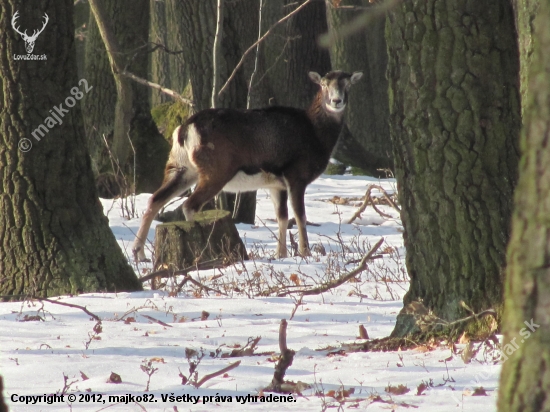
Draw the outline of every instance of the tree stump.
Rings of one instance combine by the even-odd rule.
[[[220,210],[210,210],[197,213],[192,222],[180,221],[161,224],[156,227],[155,244],[155,270],[170,268],[176,270],[181,270],[198,263],[221,258],[227,264],[243,259],[248,261],[248,257],[244,244],[239,236],[238,232],[229,212]]]

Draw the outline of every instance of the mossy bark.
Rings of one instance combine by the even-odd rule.
[[[549,143],[550,139],[550,49],[550,3],[542,0],[534,24],[533,49],[524,117],[524,128],[521,140],[522,155],[519,170],[519,180],[515,195],[515,207],[512,222],[512,232],[507,254],[507,264],[505,294],[505,310],[503,323],[504,339],[503,351],[507,356],[502,369],[499,389],[498,410],[502,412],[534,412],[550,410],[550,292],[550,177],[548,166],[550,159]],[[526,20],[533,16],[522,16]],[[521,9],[520,14],[529,12]]]
[[[335,8],[333,1],[326,0],[329,31],[335,40],[330,49],[332,67],[350,72],[363,71],[364,75],[360,82],[354,86],[354,91],[349,98],[349,108],[346,112],[346,124],[348,128],[343,132],[335,153],[337,159],[347,164],[361,168],[373,174],[378,174],[377,169],[393,169],[393,155],[389,127],[388,82],[386,78],[387,60],[386,40],[384,36],[386,19],[384,14],[374,18],[364,30],[356,34],[344,37],[340,35],[340,30],[348,25],[360,15],[368,11],[363,9],[369,5],[369,1],[357,0],[346,0],[338,3],[339,6],[356,6],[363,7],[356,10]]]
[[[224,259],[231,262],[248,258],[245,247],[234,224],[228,211],[212,210],[197,213],[193,221],[189,222],[185,221],[166,223],[157,226],[155,237],[155,269],[170,268],[175,270],[187,268],[197,263],[217,259]]]
[[[72,0],[60,0],[41,5],[9,1],[0,2],[0,82],[0,180],[0,284],[0,295],[32,295],[50,296],[83,292],[141,290],[141,285],[122,253],[109,227],[98,200],[85,140],[80,105],[69,108],[59,124],[48,122],[52,128],[38,141],[31,134],[61,103],[66,110],[65,102],[68,97],[78,98],[75,87],[84,92],[84,86],[77,76]],[[46,54],[48,60],[38,61],[13,60],[13,54],[25,54],[24,44],[20,37],[10,26],[10,19],[17,10],[30,23],[40,22],[44,13],[48,14],[50,23],[36,41],[35,53]],[[25,153],[17,149],[22,139],[29,139],[34,146]]]
[[[522,103],[522,115],[526,106],[529,81],[529,73],[533,50],[533,32],[534,30],[533,23],[538,10],[540,0],[513,0],[512,2],[514,7],[520,57],[520,87]]]
[[[502,306],[503,270],[513,201],[512,196],[517,174],[520,110],[518,77],[519,65],[511,2],[465,2],[457,0],[403,1],[389,14],[386,36],[389,54],[388,75],[390,86],[390,128],[394,150],[395,168],[403,220],[407,267],[411,282],[403,303],[420,300],[440,318],[453,321],[467,314],[458,304],[463,301],[477,312],[491,307],[500,312]],[[414,325],[403,316],[399,316],[393,336],[399,336],[411,331]]]

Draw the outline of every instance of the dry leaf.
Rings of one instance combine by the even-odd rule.
[[[152,357],[154,358],[150,358],[150,362],[165,363],[164,359],[160,357]]]
[[[113,383],[118,384],[122,383],[122,379],[121,379],[120,375],[117,374],[113,372],[111,372],[111,374],[108,380],[107,379],[107,383]]]
[[[136,319],[133,317],[127,317],[124,321],[125,324],[129,324],[133,322],[136,322]]]
[[[210,315],[209,312],[203,310],[201,313],[201,321],[204,321],[208,319]]]
[[[417,388],[417,394],[415,395],[419,396],[422,395],[424,391],[428,388],[428,385],[427,385],[423,382],[419,384]]]
[[[300,280],[297,274],[294,273],[290,275],[289,279],[296,285],[300,285]]]
[[[84,381],[89,379],[89,377],[81,371],[80,370],[82,380]]]

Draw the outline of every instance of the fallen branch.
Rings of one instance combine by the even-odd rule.
[[[350,219],[349,219],[347,223],[350,224],[358,218],[365,210],[370,203],[373,208],[377,213],[383,217],[388,218],[393,218],[392,216],[385,213],[378,209],[373,200],[371,194],[372,189],[377,189],[382,192],[383,195],[391,207],[393,207],[396,211],[400,212],[401,210],[388,194],[381,186],[377,185],[369,185],[365,194],[363,203]]]
[[[226,373],[233,369],[234,369],[240,365],[241,361],[240,360],[216,372],[206,375],[196,383],[193,384],[194,387],[198,388],[203,384],[209,380],[213,378]]]
[[[374,255],[380,247],[384,241],[384,238],[381,238],[369,251],[361,260],[360,264],[354,269],[348,273],[335,280],[325,283],[315,288],[311,289],[301,290],[285,291],[277,295],[279,297],[283,297],[288,295],[292,293],[299,293],[303,295],[315,295],[323,293],[331,289],[335,288],[339,286],[358,275],[366,269],[368,261],[374,259]]]
[[[140,314],[141,316],[146,318],[151,321],[159,324],[166,327],[172,327],[172,325],[170,325],[164,322],[154,318],[148,315],[142,314]]]

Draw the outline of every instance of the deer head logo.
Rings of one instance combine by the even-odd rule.
[[[18,10],[13,16],[11,23],[14,30],[19,34],[20,34],[25,42],[25,47],[28,54],[31,54],[34,48],[36,40],[39,34],[43,31],[47,24],[49,20],[48,14],[44,13],[44,22],[42,28],[39,30],[35,30],[31,36],[27,35],[26,30],[22,33],[16,25],[16,21],[19,16]]]

